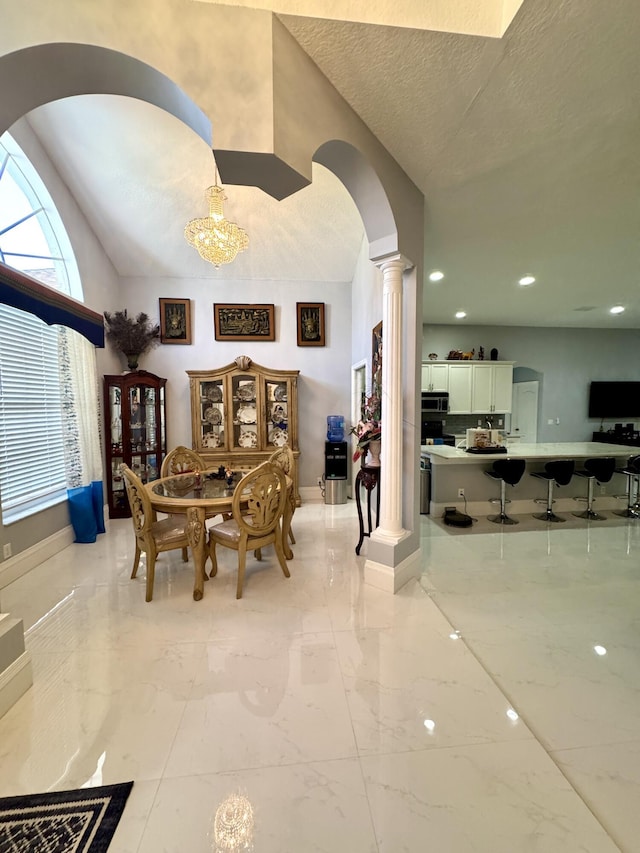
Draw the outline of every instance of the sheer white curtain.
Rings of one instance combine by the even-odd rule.
[[[94,542],[98,533],[104,532],[103,495],[103,482],[100,424],[100,395],[94,346],[80,334],[66,327],[59,327],[59,371],[62,400],[63,434],[69,505],[71,518],[77,542]]]

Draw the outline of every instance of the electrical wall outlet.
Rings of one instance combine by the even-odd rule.
[[[11,543],[6,543],[3,547],[3,558],[6,559],[10,558],[12,555],[12,547]]]
[[[322,487],[323,483],[323,478],[319,476],[317,479],[317,485],[320,487]]]
[[[458,497],[460,497],[464,498],[465,494],[465,492],[464,488],[459,488],[458,491]]]

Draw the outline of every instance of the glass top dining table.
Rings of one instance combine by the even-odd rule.
[[[204,583],[209,579],[205,567],[208,556],[207,539],[205,520],[216,515],[231,513],[234,491],[243,476],[242,472],[235,473],[230,484],[224,479],[219,479],[207,473],[195,474],[191,472],[166,477],[147,483],[145,487],[149,494],[152,508],[157,511],[169,514],[185,514],[187,519],[186,530],[195,565],[194,601],[202,600],[204,592]]]
[[[214,472],[203,472],[198,475],[192,472],[165,477],[147,483],[145,487],[150,497],[152,508],[157,511],[169,514],[185,514],[187,519],[186,530],[195,565],[194,601],[202,600],[204,592],[204,583],[209,579],[205,567],[208,556],[207,534],[205,524],[206,520],[220,514],[231,514],[234,491],[246,472],[234,472],[232,482],[212,476]],[[282,521],[283,529],[283,542],[286,559],[293,559],[293,554],[288,543],[288,538],[292,514],[290,502],[287,501]],[[287,476],[287,489],[292,489],[292,480]],[[241,510],[247,505],[241,500]]]

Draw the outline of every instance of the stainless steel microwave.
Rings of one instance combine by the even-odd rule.
[[[448,392],[426,392],[422,391],[422,412],[441,413],[447,413],[449,406],[449,396]]]

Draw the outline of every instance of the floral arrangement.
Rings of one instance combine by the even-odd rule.
[[[374,386],[372,393],[369,397],[363,397],[363,401],[361,411],[361,419],[356,426],[351,428],[350,433],[358,438],[355,450],[353,454],[353,461],[357,461],[367,450],[370,442],[381,438],[381,399],[379,387]]]

